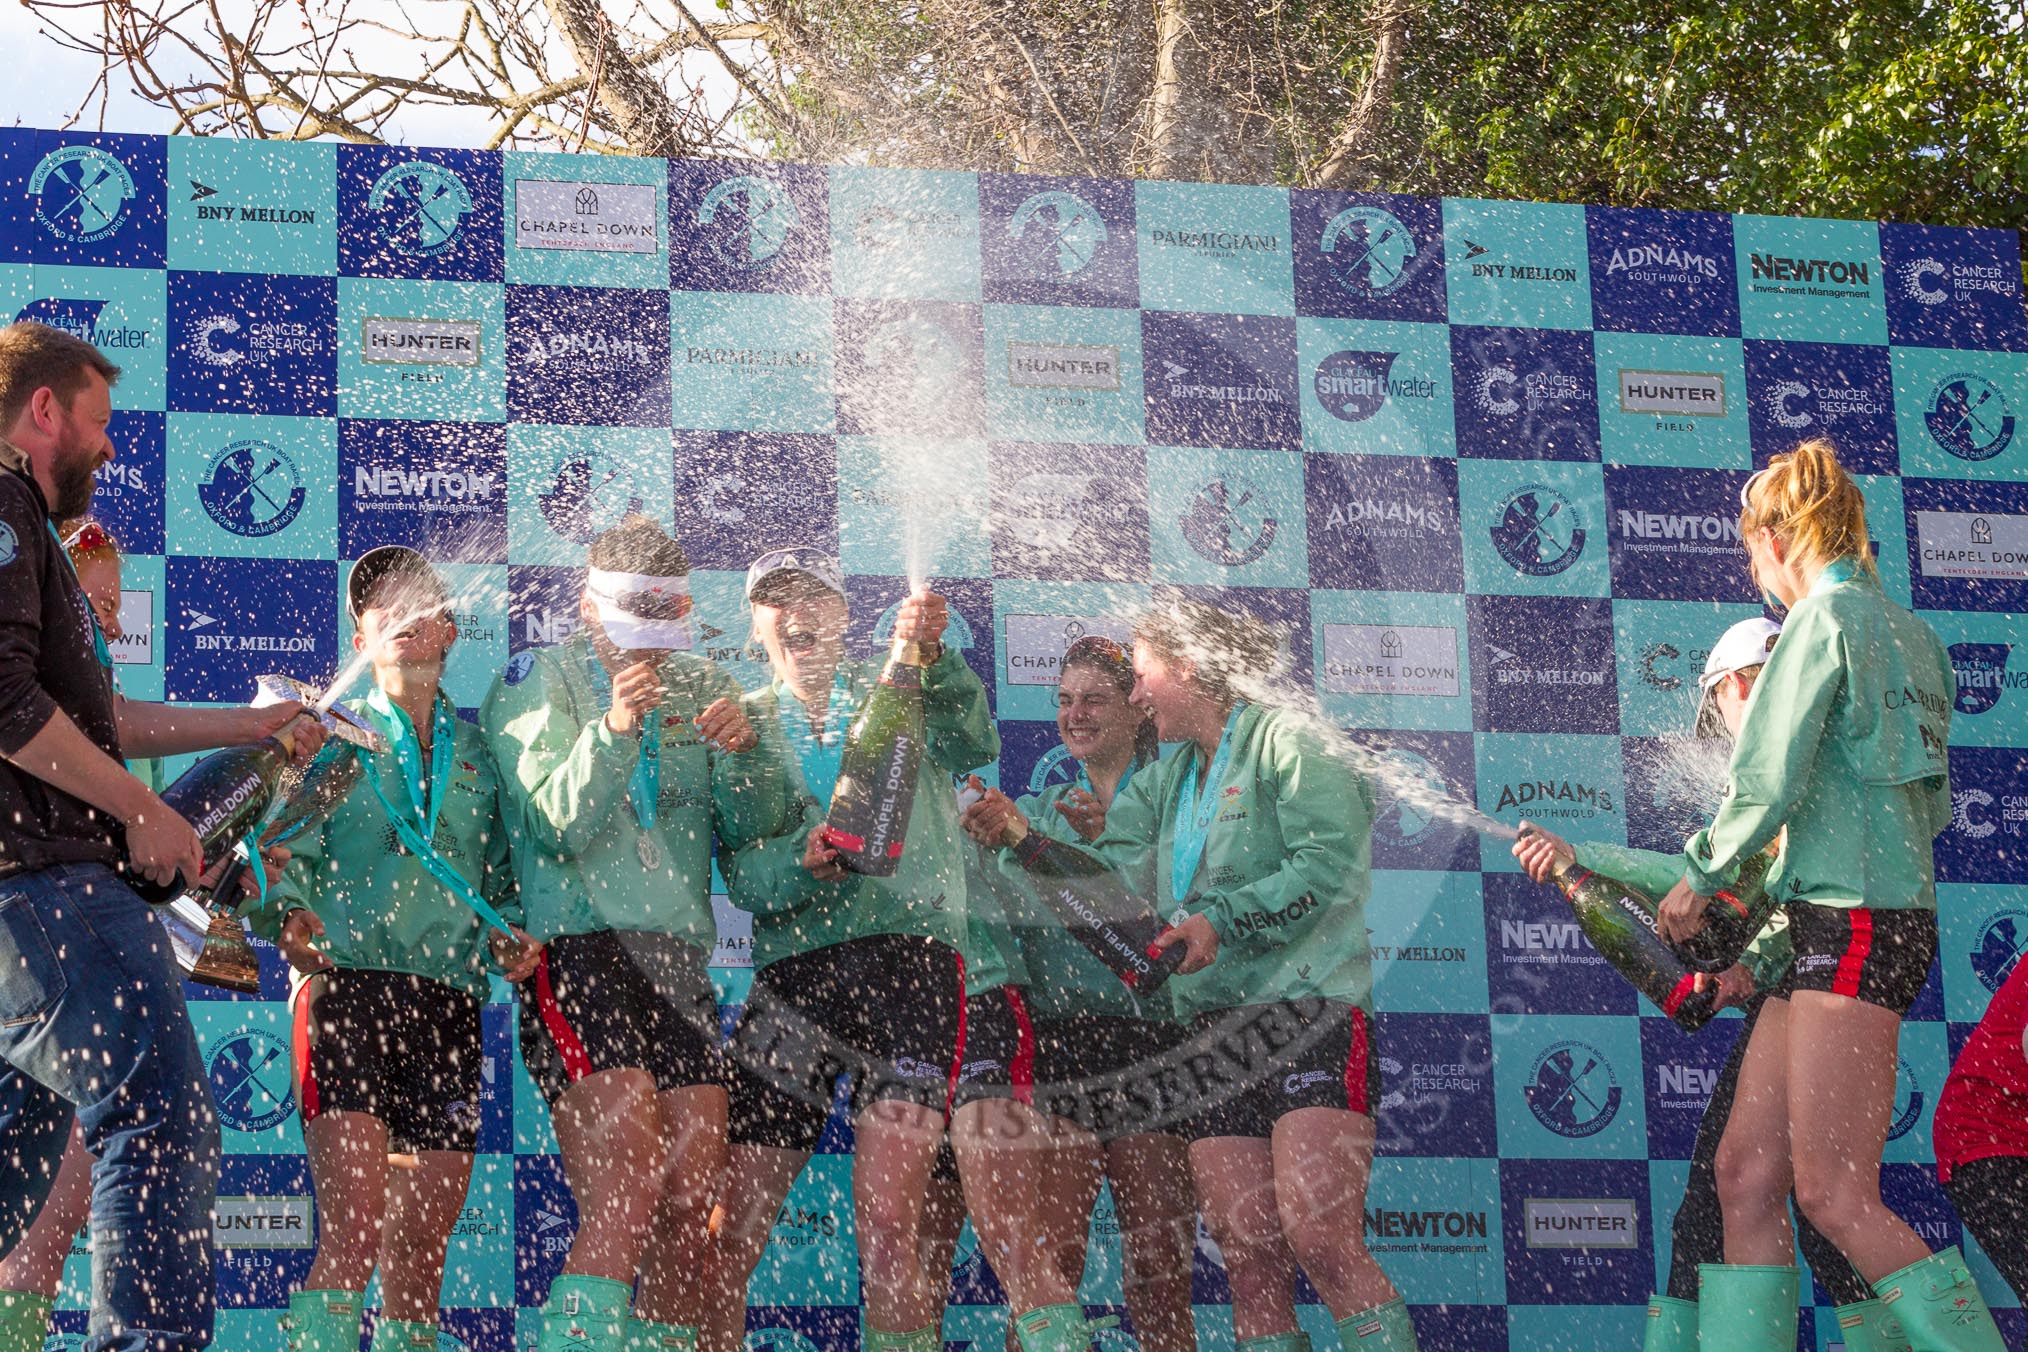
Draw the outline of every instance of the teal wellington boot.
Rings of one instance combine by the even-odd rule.
[[[555,1277],[541,1314],[542,1328],[536,1352],[624,1352],[631,1289],[627,1284],[608,1279],[568,1273]]]
[[[1090,1352],[1093,1331],[1080,1305],[1066,1303],[1037,1307],[1014,1318],[1015,1333],[1023,1352]]]
[[[1840,1338],[1847,1352],[1912,1352],[1911,1345],[1900,1323],[1880,1300],[1874,1299],[1841,1306],[1834,1311]]]
[[[1312,1352],[1312,1345],[1307,1335],[1299,1331],[1293,1333],[1263,1336],[1239,1341],[1236,1346],[1236,1352]]]
[[[1416,1336],[1404,1299],[1398,1297],[1377,1307],[1351,1315],[1336,1324],[1337,1331],[1345,1352],[1419,1352]]]
[[[644,1320],[636,1317],[628,1320],[625,1347],[626,1352],[696,1352],[698,1333],[694,1327],[676,1325]]]
[[[1705,1264],[1699,1266],[1698,1336],[1700,1352],[1793,1352],[1797,1340],[1799,1275],[1795,1266]]]
[[[1697,1352],[1699,1344],[1698,1303],[1657,1294],[1648,1302],[1642,1352]]]
[[[941,1352],[943,1346],[940,1326],[934,1324],[908,1333],[889,1333],[863,1326],[862,1345],[864,1352]]]
[[[409,1321],[383,1318],[377,1321],[369,1345],[369,1352],[436,1352],[439,1345],[437,1325],[433,1322]]]
[[[288,1313],[280,1318],[288,1352],[358,1352],[363,1324],[363,1292],[327,1290],[302,1290],[291,1293]]]
[[[2005,1343],[1956,1245],[1907,1266],[1873,1285],[1888,1313],[1898,1319],[1913,1352],[2004,1352]]]
[[[49,1334],[49,1320],[54,1301],[39,1292],[0,1290],[0,1352],[42,1352]]]

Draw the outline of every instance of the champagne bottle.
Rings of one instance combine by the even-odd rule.
[[[1167,928],[1151,909],[1126,892],[1106,866],[1085,853],[1017,823],[1008,827],[1004,843],[1034,881],[1036,892],[1072,936],[1138,995],[1151,995],[1164,985],[1187,955],[1182,944],[1157,952],[1154,940]],[[969,786],[958,795],[961,810],[983,796]]]
[[[162,792],[162,800],[195,828],[203,853],[204,872],[209,872],[265,814],[288,767],[298,729],[314,719],[305,713],[260,742],[215,752],[199,761]],[[167,885],[150,882],[130,865],[127,869],[127,884],[148,903],[159,906],[172,900],[193,885],[180,874]]]
[[[1626,979],[1679,1027],[1694,1033],[1716,1015],[1716,989],[1697,990],[1694,973],[1656,931],[1658,902],[1639,889],[1571,863],[1558,866],[1551,880],[1569,904],[1581,928],[1594,947]]]
[[[926,739],[921,687],[924,662],[919,642],[898,639],[875,685],[847,734],[836,783],[824,826],[825,841],[839,852],[841,864],[854,873],[877,877],[893,876],[902,854]]]
[[[1741,862],[1734,886],[1716,892],[1704,911],[1704,925],[1697,933],[1675,947],[1691,969],[1707,973],[1721,972],[1738,962],[1749,944],[1762,931],[1777,905],[1777,899],[1765,889],[1764,881],[1773,861],[1764,850]]]

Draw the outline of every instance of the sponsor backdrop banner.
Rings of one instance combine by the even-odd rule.
[[[662,519],[695,561],[700,647],[751,685],[764,677],[740,601],[741,568],[761,548],[810,541],[843,557],[859,644],[876,647],[905,588],[906,516],[936,519],[914,544],[954,608],[952,639],[992,691],[1007,746],[998,781],[1019,790],[1065,775],[1052,721],[1055,664],[1078,633],[1118,633],[1154,583],[1224,589],[1287,628],[1291,675],[1400,774],[1570,835],[1672,849],[1703,805],[1685,802],[1663,740],[1685,729],[1708,644],[1755,607],[1735,529],[1739,484],[1772,453],[1823,434],[1864,479],[1885,585],[1944,635],[1957,669],[1954,824],[1939,841],[1942,957],[1905,1033],[1885,1188],[1933,1245],[1960,1237],[1931,1173],[1928,1122],[1949,1058],[2028,942],[2028,653],[2016,661],[2028,576],[2028,331],[2014,234],[1896,225],[1218,186],[0,130],[0,308],[90,337],[124,367],[98,510],[129,548],[120,675],[135,696],[239,702],[269,669],[320,679],[351,649],[336,597],[350,560],[385,541],[432,549],[464,594],[450,689],[469,711],[509,655],[571,634],[585,541],[628,510]],[[1426,1348],[1636,1346],[1697,1123],[1738,1021],[1681,1036],[1601,963],[1557,899],[1518,876],[1505,853],[1382,794],[1371,914],[1384,1097],[1367,1237],[1413,1303]],[[306,1272],[318,1223],[290,1089],[280,970],[271,953],[262,1000],[191,991],[228,1142],[217,1218],[223,1347],[280,1348],[273,1310]],[[518,1066],[506,989],[489,1009],[480,1159],[445,1280],[444,1345],[493,1352],[533,1339],[533,1315],[577,1225],[543,1106]],[[836,1130],[790,1199],[752,1289],[754,1349],[857,1348],[847,1133]],[[1005,1329],[995,1281],[968,1236],[959,1252],[946,1346],[995,1348]],[[1119,1310],[1119,1232],[1108,1203],[1096,1218],[1086,1300]],[[1203,1346],[1230,1346],[1221,1264],[1206,1240],[1195,1273]],[[745,917],[722,905],[717,971],[729,1009],[747,988]],[[81,1308],[88,1259],[80,1241],[63,1302]],[[1836,1336],[1822,1315],[1804,1323],[1805,1347]],[[1980,1259],[1988,1297],[2012,1299]]]

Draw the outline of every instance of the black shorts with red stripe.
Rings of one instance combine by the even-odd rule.
[[[1037,1039],[1024,994],[1017,986],[1005,985],[966,997],[963,1052],[952,1107],[987,1099],[1012,1099],[1032,1106],[1035,1102]]]
[[[1223,1136],[1267,1138],[1280,1118],[1301,1108],[1324,1107],[1371,1115],[1379,1093],[1378,1063],[1374,1053],[1369,1012],[1345,1001],[1310,999],[1238,1007],[1197,1015],[1190,1040],[1180,1052],[1181,1070],[1194,1099],[1188,1133],[1192,1140]]]
[[[1796,960],[1773,994],[1782,998],[1798,990],[1821,991],[1865,1001],[1904,1016],[1923,988],[1939,945],[1936,912],[1925,909],[1842,908],[1793,902],[1785,907]]]
[[[852,1112],[879,1100],[902,1100],[949,1113],[965,1041],[964,963],[956,948],[918,936],[876,935],[849,940],[780,959],[758,970],[726,1054],[731,1103],[730,1141],[802,1151],[814,1150],[830,1114],[839,1077],[852,1076]]]
[[[717,1002],[702,948],[673,936],[642,931],[601,931],[549,939],[535,972],[522,988],[519,1023],[521,1050],[532,1079],[553,1107],[572,1084],[594,1073],[623,1069],[646,1070],[659,1091],[722,1083]]]
[[[1192,1102],[1182,1071],[1192,1029],[1182,1024],[1123,1016],[1077,1014],[1037,1019],[1037,1107],[1083,1126],[1105,1143],[1138,1134],[1186,1135]]]
[[[300,984],[292,1000],[292,1046],[297,1102],[305,1124],[333,1111],[366,1113],[386,1124],[393,1149],[474,1152],[480,1123],[483,1065],[480,999],[428,977],[384,970],[338,968]]]

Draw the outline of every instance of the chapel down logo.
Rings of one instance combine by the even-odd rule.
[[[1490,538],[1501,558],[1519,573],[1539,577],[1559,574],[1575,563],[1583,551],[1588,534],[1577,508],[1558,490],[1542,484],[1526,484],[1512,491],[1502,504],[1498,521],[1489,530]]]
[[[1099,210],[1083,198],[1069,191],[1053,190],[1031,195],[1018,206],[1006,226],[1006,235],[1018,245],[1031,273],[1046,279],[1070,280],[1088,268],[1109,239],[1109,230]]]
[[[722,180],[706,192],[695,210],[694,221],[701,228],[715,256],[729,265],[745,269],[761,267],[777,257],[803,222],[791,195],[780,185],[760,176],[741,175]]]
[[[1932,439],[1949,454],[1961,460],[1980,462],[1995,458],[2009,447],[2016,431],[2016,418],[2000,388],[1977,374],[1959,373],[1946,376],[1933,390],[1928,408],[1923,413],[1924,424]]]
[[[475,208],[468,186],[456,172],[442,165],[417,160],[395,165],[379,176],[368,192],[367,207],[373,213],[375,237],[396,253],[412,257],[433,257],[453,248],[463,234],[466,219]]]
[[[231,442],[211,457],[197,492],[207,515],[221,528],[239,537],[256,538],[272,535],[288,527],[298,516],[306,499],[306,487],[298,464],[288,452],[263,439],[245,439]]]
[[[1218,475],[1198,485],[1179,522],[1179,530],[1194,551],[1209,561],[1227,567],[1240,567],[1260,560],[1276,542],[1280,524],[1253,484],[1237,474]]]
[[[126,166],[114,155],[92,146],[66,146],[43,157],[28,180],[36,220],[53,236],[73,243],[92,244],[117,233],[131,216],[137,188]]]
[[[656,208],[657,188],[650,184],[518,179],[515,184],[516,247],[536,250],[652,254],[661,251]]]
[[[1536,1059],[1530,1083],[1523,1088],[1530,1111],[1543,1126],[1563,1137],[1576,1139],[1594,1136],[1615,1120],[1625,1092],[1604,1053],[1585,1042],[1567,1039],[1552,1044]]]
[[[1338,213],[1324,227],[1319,246],[1340,286],[1354,294],[1377,297],[1391,293],[1403,284],[1418,248],[1410,231],[1397,217],[1378,207],[1354,206]]]

